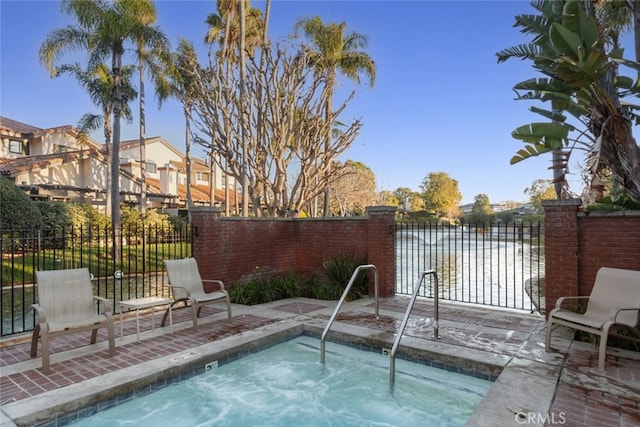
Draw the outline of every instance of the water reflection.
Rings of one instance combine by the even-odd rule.
[[[524,288],[526,283],[530,280],[544,275],[544,246],[522,229],[513,228],[505,232],[506,228],[481,230],[466,230],[460,227],[414,228],[401,229],[396,236],[396,292],[410,295],[424,270],[434,269],[438,272],[440,288],[440,298],[459,301],[531,310],[536,309]],[[432,285],[428,282],[424,296],[433,297]]]

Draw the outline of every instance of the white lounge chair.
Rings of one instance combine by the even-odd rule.
[[[232,318],[230,299],[222,281],[201,279],[197,264],[195,258],[186,258],[175,260],[164,260],[169,280],[169,285],[171,288],[174,300],[173,304],[183,301],[186,307],[189,303],[192,309],[193,325],[193,329],[197,331],[197,318],[199,317],[201,308],[205,305],[222,302],[227,304],[228,320]],[[217,283],[220,289],[210,293],[205,292],[203,284],[205,282]]]
[[[603,267],[598,270],[595,282],[590,296],[572,297],[562,297],[557,300],[555,309],[551,311],[548,318],[545,345],[546,351],[550,351],[550,342],[553,323],[591,333],[599,337],[599,369],[604,369],[607,340],[609,335],[621,336],[610,332],[610,328],[617,324],[627,326],[636,332],[640,314],[640,271]],[[588,300],[585,313],[581,314],[560,307],[565,300],[584,300]],[[625,338],[640,342],[640,340],[625,336]]]
[[[109,352],[111,358],[115,353],[114,329],[111,302],[107,299],[94,296],[91,284],[89,270],[85,268],[63,270],[37,271],[36,276],[38,303],[32,305],[38,316],[38,322],[34,328],[31,347],[31,358],[37,357],[38,338],[42,340],[42,366],[45,373],[50,372],[49,355],[49,338],[56,336],[69,334],[85,330],[91,330],[91,345],[96,342],[98,329],[105,326],[108,330]],[[103,303],[103,313],[99,314],[97,306],[98,301]]]

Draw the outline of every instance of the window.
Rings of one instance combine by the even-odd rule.
[[[157,166],[155,163],[151,162],[146,162],[145,171],[151,173],[156,173],[157,171]]]
[[[54,152],[59,153],[64,153],[73,151],[73,148],[65,145],[54,144]]]
[[[9,152],[13,153],[22,154],[23,154],[23,145],[22,141],[14,140],[10,140],[9,143]]]

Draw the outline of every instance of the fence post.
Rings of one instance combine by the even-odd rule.
[[[581,199],[567,199],[563,200],[547,200],[541,201],[545,211],[545,225],[544,229],[545,243],[545,298],[546,316],[555,306],[556,300],[562,296],[572,296],[579,295],[579,278],[578,247],[579,241],[578,208],[581,204]]]
[[[191,214],[192,234],[193,238],[192,255],[196,259],[201,276],[207,278],[219,277],[219,267],[221,246],[225,243],[221,234],[220,221],[224,208],[203,206],[201,207],[194,207],[190,208]]]
[[[381,297],[389,297],[395,295],[396,282],[395,243],[395,235],[394,228],[396,207],[384,206],[374,206],[366,208],[368,219],[368,262],[375,265],[377,269],[379,277],[379,292]],[[370,281],[369,290],[369,294],[373,296],[373,281]]]

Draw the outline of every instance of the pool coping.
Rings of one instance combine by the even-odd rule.
[[[320,337],[324,326],[324,319],[307,318],[303,319],[285,319],[262,327],[191,348],[187,351],[155,359],[46,393],[3,406],[2,410],[17,425],[63,425],[83,416],[89,415],[135,397],[148,393],[167,384],[183,380],[205,371],[207,364],[218,361],[229,361],[303,334]],[[532,412],[548,413],[562,367],[540,363],[536,364],[514,357],[486,352],[481,350],[467,349],[462,355],[459,348],[443,343],[403,336],[397,358],[418,359],[422,364],[428,359],[432,366],[492,380],[494,383],[466,425],[513,425],[516,414]],[[333,325],[327,340],[348,343],[353,346],[359,345],[368,350],[390,348],[395,334],[352,325],[338,323]]]
[[[248,331],[195,347],[188,350],[141,363],[39,395],[2,406],[2,411],[18,426],[46,425],[50,422],[68,423],[72,419],[112,406],[142,394],[163,386],[167,382],[176,382],[205,371],[205,365],[220,359],[238,357],[260,349],[268,343],[298,335],[303,332],[302,324],[295,325],[285,321],[269,325],[269,328],[262,328]]]
[[[52,419],[62,421],[79,414],[91,414],[103,406],[117,404],[119,398],[125,400],[135,395],[134,389],[142,394],[155,390],[159,383],[184,379],[204,371],[206,364],[213,361],[236,357],[300,334],[320,335],[326,324],[326,317],[331,309],[330,305],[320,311],[288,317],[277,311],[275,304],[264,304],[256,314],[280,320],[176,353],[141,363],[39,395],[3,405],[0,416],[0,426],[33,425],[50,426]],[[432,339],[403,335],[397,357],[428,357],[436,367],[454,366],[461,373],[487,375],[496,381],[467,422],[468,426],[512,426],[520,423],[516,417],[531,413],[548,415],[571,339],[554,333],[553,345],[560,352],[544,353],[544,322],[534,328],[527,327],[519,339],[525,338],[519,351],[514,355],[495,352],[490,349],[466,348]],[[396,333],[344,322],[335,322],[327,340],[391,348]],[[370,311],[371,301],[358,301],[350,304],[353,310]],[[539,423],[528,421],[527,425],[544,425],[544,419],[539,416]],[[396,312],[384,311],[386,315],[397,316]]]

